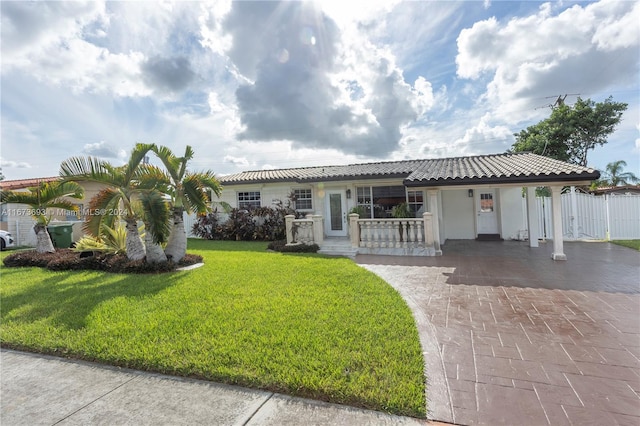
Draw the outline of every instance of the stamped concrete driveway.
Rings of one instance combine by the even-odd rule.
[[[640,252],[606,243],[565,243],[566,262],[551,261],[552,243],[543,244],[538,248],[529,248],[526,243],[506,242],[451,241],[443,247],[444,256],[437,258],[358,256],[355,261],[384,278],[400,292],[414,312],[425,356],[429,418],[458,424],[559,425],[640,425]]]

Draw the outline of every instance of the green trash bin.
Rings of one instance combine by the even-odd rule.
[[[54,247],[59,248],[70,248],[72,243],[72,235],[73,233],[72,224],[50,224],[47,228],[52,240]]]

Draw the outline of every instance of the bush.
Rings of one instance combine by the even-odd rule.
[[[234,208],[229,211],[228,218],[224,223],[220,223],[219,219],[216,213],[199,216],[192,229],[193,234],[201,238],[213,240],[271,241],[285,238],[286,233],[285,226],[285,216],[289,214],[299,215],[290,208],[277,204],[276,208],[266,207],[255,208],[247,210]]]
[[[197,219],[192,228],[192,233],[197,236],[204,239],[213,240],[223,240],[223,234],[222,229],[217,213],[209,213],[205,215],[199,215]]]
[[[303,244],[287,245],[285,240],[279,240],[270,242],[267,248],[274,251],[286,253],[315,253],[321,248],[316,244],[310,244],[312,245]]]
[[[174,271],[179,267],[191,265],[202,262],[203,258],[199,255],[188,254],[177,264],[172,261],[152,264],[147,263],[143,260],[131,261],[123,254],[114,254],[95,252],[88,256],[84,255],[89,252],[78,253],[68,249],[59,249],[52,253],[38,253],[34,250],[17,252],[6,257],[3,264],[8,267],[43,267],[54,271],[77,270],[97,270],[118,273],[157,273]]]

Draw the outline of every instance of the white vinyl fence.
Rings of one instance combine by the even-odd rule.
[[[195,237],[197,236],[192,233],[193,226],[197,221],[197,215],[195,214],[185,214],[184,217],[184,225],[187,236],[187,237],[192,238],[197,238]]]
[[[605,195],[597,196],[575,192],[568,192],[561,195],[562,206],[563,234],[565,240],[590,239],[598,240],[635,239],[640,239],[640,195]],[[540,238],[551,239],[553,234],[552,211],[551,197],[537,197],[537,203]]]

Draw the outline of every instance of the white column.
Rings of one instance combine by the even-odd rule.
[[[360,217],[357,213],[352,213],[348,215],[349,225],[349,232],[351,244],[352,247],[359,247],[360,243],[360,234],[359,230],[358,221]]]
[[[527,207],[527,221],[528,227],[529,247],[537,247],[539,246],[538,242],[540,234],[538,224],[539,223],[538,218],[536,200],[536,187],[526,187],[527,193],[526,197]]]
[[[552,200],[552,209],[553,231],[553,247],[552,260],[567,260],[566,256],[563,251],[563,238],[561,194],[562,186],[551,186]]]
[[[433,233],[432,218],[432,212],[424,212],[423,214],[425,242],[425,246],[428,247],[432,246],[434,243]]]
[[[440,244],[439,225],[438,200],[438,196],[439,190],[427,190],[430,201],[430,210],[432,214],[432,224],[434,244],[435,251],[436,255],[442,255],[442,252]]]
[[[293,242],[293,234],[292,230],[293,226],[293,221],[296,217],[293,215],[287,215],[285,216],[285,220],[286,238],[287,244],[292,244]]]

